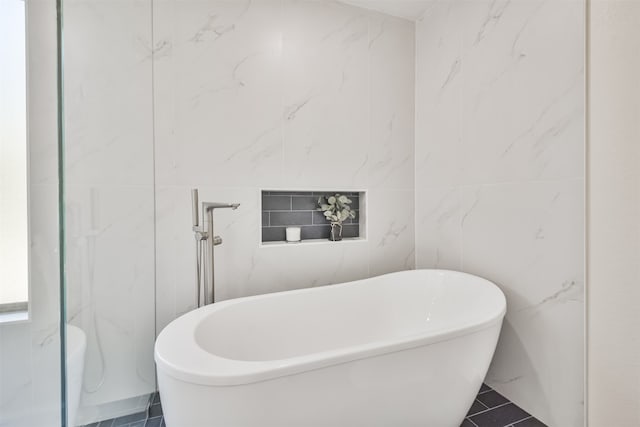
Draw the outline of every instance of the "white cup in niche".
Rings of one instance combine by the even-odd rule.
[[[286,230],[286,241],[289,242],[300,242],[301,240],[301,228],[299,227],[287,227]]]

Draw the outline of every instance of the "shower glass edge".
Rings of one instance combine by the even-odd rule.
[[[59,306],[60,353],[60,417],[60,427],[68,427],[67,406],[67,377],[66,354],[66,304],[65,243],[64,174],[64,78],[63,55],[63,0],[56,0],[56,27],[57,73],[56,77],[57,87],[57,126],[58,186],[59,267]]]
[[[150,134],[139,140],[148,161],[144,167],[145,183],[130,186],[145,193],[141,203],[143,214],[152,220],[153,226],[144,230],[144,236],[154,241],[152,249],[145,247],[140,265],[151,270],[151,278],[142,286],[135,288],[138,292],[131,300],[144,303],[144,310],[153,312],[153,316],[137,314],[141,327],[132,332],[139,340],[133,356],[126,366],[109,364],[109,358],[126,347],[112,340],[99,343],[100,321],[86,324],[78,313],[78,302],[89,304],[104,300],[96,297],[92,287],[88,297],[78,292],[91,282],[98,288],[105,285],[105,276],[86,281],[79,277],[79,254],[85,254],[78,244],[78,233],[94,232],[109,221],[109,212],[103,216],[94,210],[92,188],[101,186],[92,182],[84,186],[79,183],[76,162],[78,148],[83,142],[73,130],[86,116],[78,119],[78,103],[74,95],[80,82],[77,74],[96,63],[90,52],[96,52],[96,39],[103,41],[108,46],[115,46],[116,40],[94,38],[78,47],[79,37],[102,35],[114,28],[113,20],[116,16],[145,18],[130,22],[127,30],[148,35],[151,43],[153,36],[153,0],[103,2],[99,0],[47,0],[56,4],[57,51],[58,129],[58,182],[60,289],[59,300],[60,357],[61,393],[60,404],[61,414],[59,422],[62,427],[73,427],[135,414],[147,410],[157,388],[153,358],[153,345],[156,336],[155,265],[155,209],[154,140]],[[80,388],[81,399],[77,399],[76,356],[75,338],[78,327],[86,333],[86,354]],[[82,5],[100,5],[97,9],[108,12],[106,23],[102,28],[81,27]],[[141,391],[130,383],[122,383],[118,375],[126,368],[133,370],[148,386]],[[106,193],[110,203],[126,202],[121,199],[129,193]],[[153,87],[152,62],[147,65],[149,73],[140,78]],[[85,111],[94,117],[103,112],[90,104]],[[104,194],[99,187],[96,191],[96,206],[103,202]],[[130,297],[119,290],[114,294],[122,300]],[[90,132],[98,132],[100,126],[91,122]],[[95,76],[90,75],[86,84],[95,84]],[[103,115],[97,123],[108,123],[109,118]],[[153,92],[152,87],[144,100],[152,100]],[[116,81],[115,92],[122,93],[122,87]],[[100,380],[94,382],[97,371],[103,372]],[[91,223],[92,213],[96,213],[97,225]],[[108,376],[104,377],[105,365],[109,365]],[[100,248],[112,248],[102,241]],[[97,389],[104,395],[95,399]],[[96,370],[89,369],[99,365],[103,367]],[[96,256],[96,260],[105,260],[100,256]],[[144,126],[154,122],[139,124]]]

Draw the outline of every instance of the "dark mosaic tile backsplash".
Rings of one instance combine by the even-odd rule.
[[[330,227],[322,212],[317,210],[318,206],[317,202],[319,197],[335,194],[337,192],[296,192],[274,191],[262,191],[262,242],[286,241],[286,226],[301,226],[301,240],[312,239],[328,239],[330,232]],[[356,192],[342,193],[352,200],[351,208],[356,212],[356,217],[343,222],[343,238],[359,237],[359,210],[360,194]]]

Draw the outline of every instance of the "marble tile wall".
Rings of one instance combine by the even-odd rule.
[[[84,330],[87,336],[87,348],[79,422],[92,422],[97,417],[110,418],[124,414],[111,412],[116,406],[119,412],[122,405],[112,405],[127,399],[137,403],[138,396],[154,392],[156,387],[153,348],[155,338],[154,171],[151,16],[152,4],[150,0],[64,0],[65,154],[65,177],[67,313],[68,321]],[[131,410],[140,411],[135,405]]]
[[[30,166],[29,170],[30,244],[30,319],[24,322],[0,324],[0,427],[57,426],[61,417],[60,408],[60,387],[61,381],[60,362],[59,315],[59,279],[57,141],[56,43],[56,17],[55,0],[31,0],[26,8],[28,28],[38,28],[27,36],[28,86],[28,135]]]
[[[216,211],[216,233],[222,236],[224,245],[216,247],[216,293],[220,299],[336,283],[414,267],[413,165],[414,141],[414,23],[331,1],[264,0],[251,2],[155,0],[153,13],[155,130],[157,331],[181,314],[194,308],[194,240],[191,230],[190,188],[199,187],[201,200],[242,203],[238,211]],[[324,190],[328,188],[367,190],[367,240],[307,245],[261,247],[260,189]]]
[[[418,268],[449,268],[474,273],[498,283],[508,298],[508,311],[496,355],[487,378],[487,383],[550,426],[577,427],[583,425],[584,293],[584,3],[578,0],[544,1],[540,0],[484,1],[435,1],[417,24],[416,127],[416,260]]]

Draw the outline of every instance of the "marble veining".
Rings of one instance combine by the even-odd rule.
[[[479,44],[492,29],[492,28],[496,26],[511,3],[511,0],[503,1],[505,0],[493,0],[489,3],[485,2],[488,6],[488,11],[477,33],[474,44]]]
[[[461,68],[461,62],[460,58],[456,58],[452,65],[451,66],[450,70],[444,82],[442,83],[441,87],[442,91],[459,73]]]
[[[575,79],[570,82],[569,87],[552,100],[540,112],[530,126],[514,139],[504,150],[502,155],[505,156],[509,154],[516,144],[520,143],[528,137],[533,137],[535,141],[532,146],[535,157],[539,157],[550,144],[569,127],[576,118],[575,116],[582,113],[582,109],[578,106],[572,111],[558,115],[558,113],[554,108],[576,89],[576,85],[580,84],[580,77],[584,77],[584,69],[580,69]],[[551,124],[545,121],[551,119]]]
[[[580,283],[574,280],[567,280],[562,283],[559,290],[531,306],[516,310],[517,313],[544,308],[543,306],[551,304],[563,304],[569,302],[575,302],[580,303],[584,302],[584,286]]]
[[[219,16],[213,15],[209,17],[207,23],[202,26],[190,40],[191,42],[196,43],[200,43],[204,41],[215,41],[227,33],[231,31],[235,30],[235,25],[214,25],[216,20],[217,20]],[[209,34],[211,37],[207,37]]]

